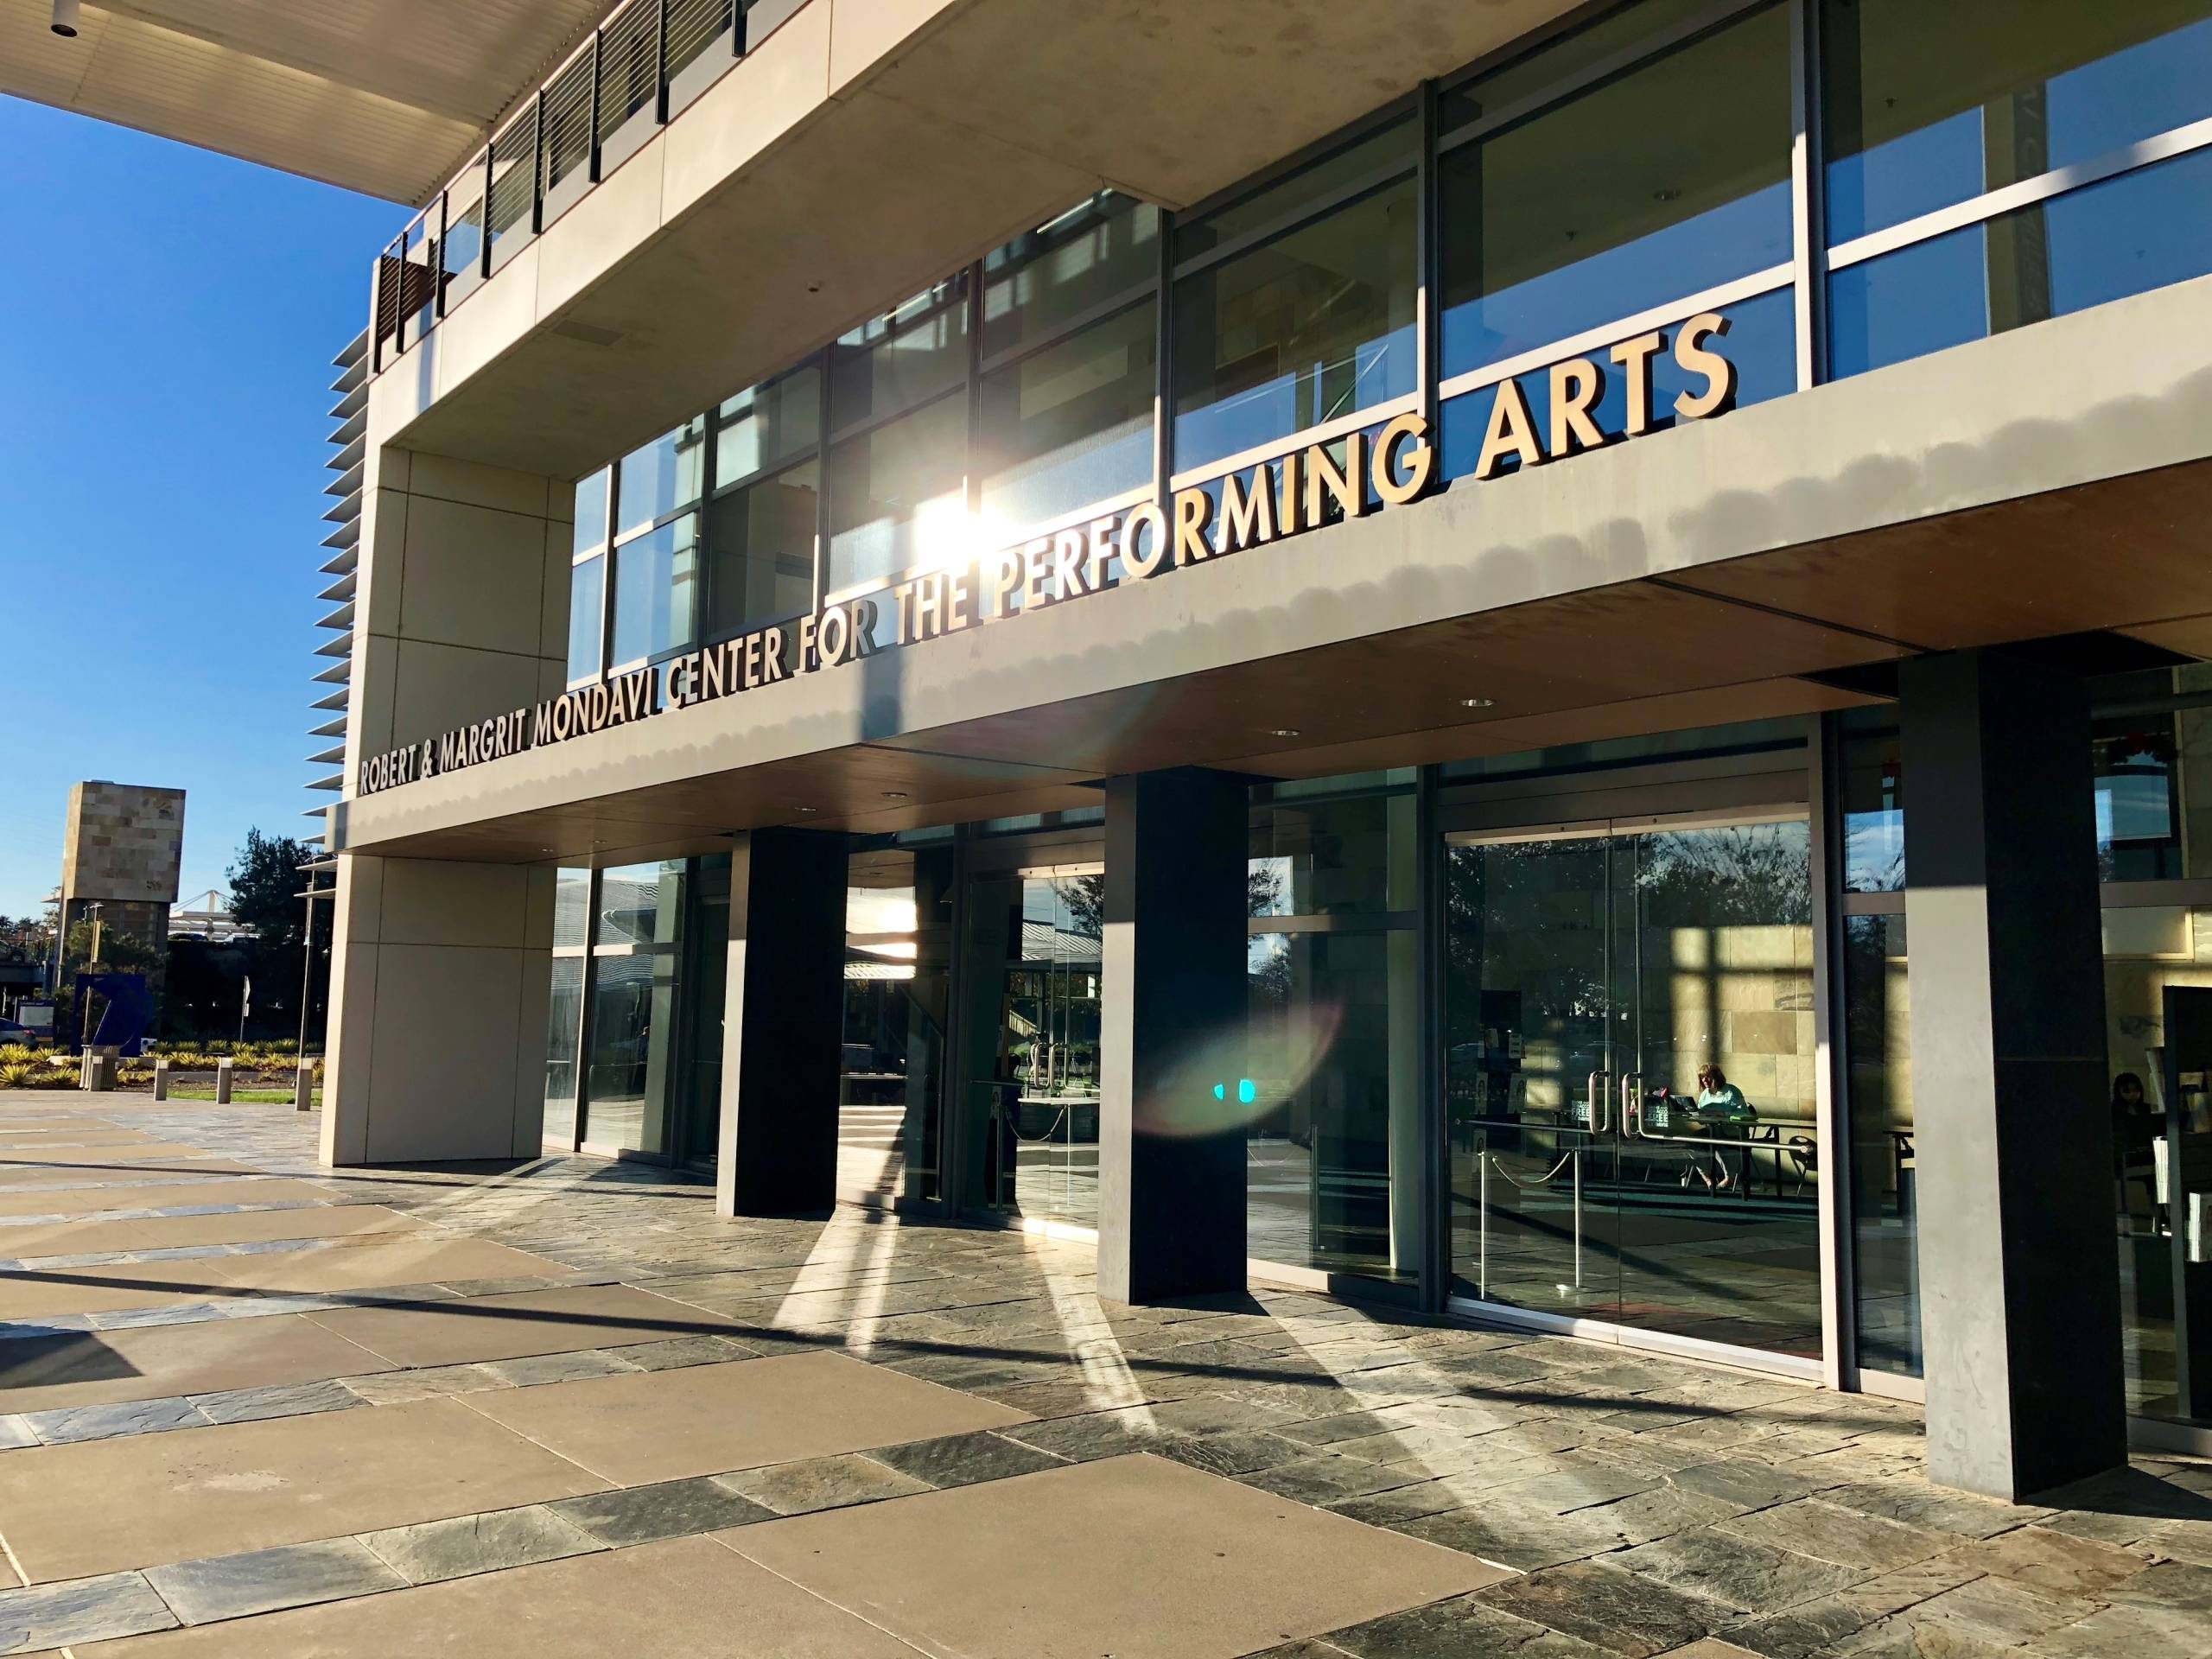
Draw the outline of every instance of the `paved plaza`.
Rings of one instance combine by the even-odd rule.
[[[0,1093],[0,1651],[156,1659],[442,1653],[550,1659],[610,1652],[1018,1659],[1405,1659],[1515,1653],[1533,1659],[1723,1656],[2212,1655],[2212,1465],[2155,1459],[2026,1509],[1930,1488],[1912,1408],[1564,1339],[1443,1326],[1290,1291],[1153,1309],[1101,1305],[1084,1247],[842,1210],[827,1221],[718,1221],[709,1186],[641,1166],[557,1160],[513,1166],[321,1173],[309,1118],[277,1107],[173,1109],[125,1096]]]

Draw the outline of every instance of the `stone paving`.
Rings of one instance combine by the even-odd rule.
[[[642,1166],[559,1159],[503,1168],[319,1171],[311,1120],[280,1107],[179,1107],[0,1093],[0,1149],[12,1174],[0,1214],[0,1650],[154,1658],[438,1650],[559,1656],[624,1640],[653,1651],[1394,1659],[1515,1653],[1534,1659],[1726,1656],[2212,1656],[2212,1465],[2161,1458],[2023,1508],[1930,1487],[1912,1408],[1568,1340],[1440,1325],[1286,1290],[1139,1310],[1099,1303],[1084,1246],[842,1211],[826,1221],[717,1221],[707,1187]]]

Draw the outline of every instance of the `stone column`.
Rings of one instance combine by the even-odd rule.
[[[1237,1093],[1246,1052],[1247,789],[1243,779],[1195,769],[1117,778],[1108,783],[1102,1027],[1098,1286],[1101,1297],[1131,1303],[1243,1288],[1245,1279],[1245,1110]]]
[[[1906,916],[1929,1474],[1936,1481],[2012,1501],[2124,1462],[2126,1430],[2088,696],[2082,681],[1993,651],[1917,658],[1900,670],[1903,756],[1908,780]]]
[[[340,859],[335,901],[331,1007],[321,1123],[322,1161],[331,1166],[537,1156],[542,1137],[555,879],[552,868],[359,856]]]
[[[826,1211],[835,1205],[842,1014],[847,846],[842,834],[779,828],[741,835],[733,851],[716,1205],[720,1215],[783,1215]]]

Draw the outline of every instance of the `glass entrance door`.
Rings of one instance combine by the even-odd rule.
[[[1452,836],[1446,845],[1446,1032],[1454,1294],[1525,1310],[1811,1358],[1821,1350],[1808,826],[1801,816],[1600,823],[1555,834]]]
[[[1090,1228],[1096,1226],[1103,876],[1103,863],[1084,860],[977,874],[969,884],[965,992],[969,1022],[966,1106],[973,1166],[972,1187],[982,1209]]]

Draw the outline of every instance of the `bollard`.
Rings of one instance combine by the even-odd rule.
[[[104,1052],[88,1049],[80,1077],[80,1084],[92,1092],[105,1092],[112,1090],[114,1077],[114,1063],[111,1058]]]
[[[314,1088],[314,1062],[302,1058],[297,1065],[296,1077],[295,1105],[296,1111],[307,1111],[312,1109]]]
[[[167,1056],[156,1056],[153,1075],[153,1099],[157,1102],[166,1101],[168,1097],[170,1063]]]
[[[215,1102],[219,1104],[230,1104],[232,1083],[232,1062],[228,1057],[218,1059],[215,1084]]]
[[[97,1050],[88,1044],[83,1048],[80,1059],[79,1090],[89,1091],[93,1090],[96,1073]]]

